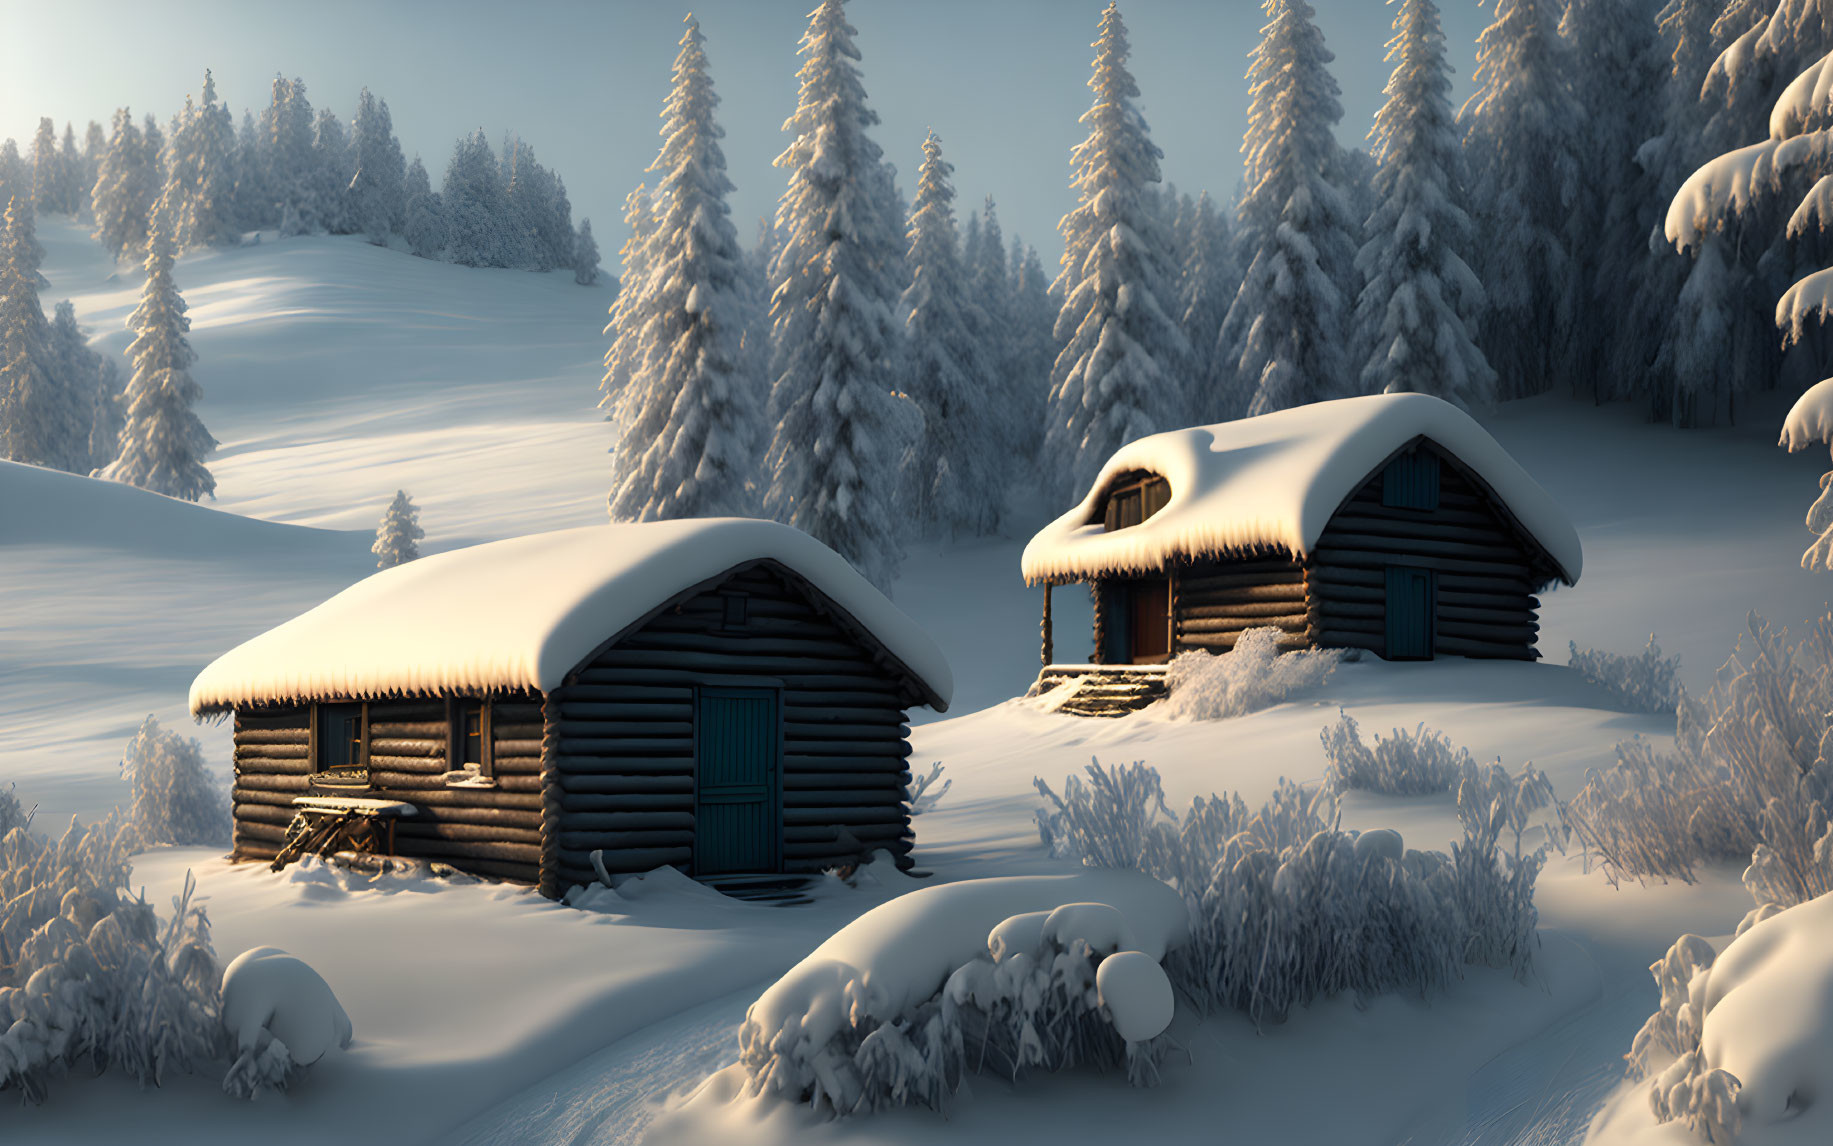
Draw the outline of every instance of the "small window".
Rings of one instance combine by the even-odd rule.
[[[728,594],[723,597],[724,610],[723,627],[730,629],[743,627],[747,621],[748,609],[748,597],[741,594]]]
[[[314,762],[315,780],[322,784],[356,787],[368,787],[366,730],[366,705],[359,703],[317,704],[315,718],[316,756]]]
[[[1438,455],[1423,449],[1414,449],[1393,459],[1383,472],[1382,489],[1383,507],[1430,511],[1438,509],[1440,489],[1440,467]]]
[[[1110,532],[1138,525],[1165,507],[1170,497],[1169,484],[1161,477],[1154,475],[1143,475],[1131,478],[1125,478],[1110,491],[1105,508],[1104,523],[1106,531]]]
[[[465,772],[479,778],[493,777],[493,766],[491,706],[487,701],[479,699],[461,699],[454,703],[448,761],[453,772]]]

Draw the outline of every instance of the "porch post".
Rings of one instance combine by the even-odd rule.
[[[1091,657],[1091,664],[1104,664],[1105,633],[1105,620],[1104,597],[1101,580],[1096,579],[1089,582],[1092,598],[1093,626],[1093,649]]]
[[[1041,658],[1043,666],[1051,665],[1053,657],[1052,584],[1047,581],[1044,585],[1043,608],[1041,626],[1042,647]]]

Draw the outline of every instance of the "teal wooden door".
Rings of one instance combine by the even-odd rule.
[[[696,786],[694,869],[700,875],[778,870],[780,850],[779,778],[782,752],[780,693],[775,689],[704,688],[698,692],[695,734]]]
[[[1386,572],[1386,660],[1429,659],[1433,656],[1434,635],[1435,589],[1432,570],[1414,567],[1388,566]]]

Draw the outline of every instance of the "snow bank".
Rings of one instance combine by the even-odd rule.
[[[197,715],[260,699],[308,700],[508,689],[551,690],[600,645],[670,597],[748,561],[770,558],[797,572],[878,640],[932,693],[936,708],[945,709],[953,687],[948,663],[933,641],[841,557],[799,530],[768,521],[725,518],[595,526],[533,535],[437,554],[376,573],[300,616],[238,646],[211,663],[192,684],[189,707]]]
[[[1442,399],[1420,394],[1384,394],[1322,402],[1232,422],[1156,434],[1127,444],[1109,459],[1080,505],[1041,530],[1024,549],[1021,569],[1028,582],[1071,580],[1113,571],[1156,572],[1180,555],[1213,556],[1259,548],[1307,555],[1339,506],[1392,455],[1422,435],[1449,452],[1489,485],[1525,529],[1547,550],[1569,584],[1581,575],[1582,551],[1575,528],[1546,491],[1470,416]],[[1102,493],[1114,479],[1130,471],[1149,471],[1165,478],[1171,490],[1167,505],[1139,525],[1107,533],[1102,520]]]
[[[941,1109],[971,1062],[1016,1073],[1028,1065],[1054,1069],[1078,1062],[1124,1063],[1135,1083],[1155,1080],[1157,1047],[1139,1046],[1161,1033],[1159,998],[1148,972],[1124,964],[1113,981],[1122,1019],[1102,1015],[1098,968],[1123,947],[1153,967],[1188,934],[1183,898],[1159,881],[1134,872],[1089,871],[1067,876],[999,877],[924,888],[879,906],[840,930],[763,993],[749,1009],[738,1035],[748,1091],[852,1113],[915,1102]]]
[[[1651,1077],[1650,1108],[1659,1121],[1684,1121],[1709,1140],[1755,1146],[1786,1146],[1833,1141],[1833,896],[1825,896],[1763,919],[1735,938],[1715,959],[1711,945],[1696,935],[1684,935],[1651,971],[1662,988],[1662,1007],[1639,1032],[1629,1058],[1639,1074]]]

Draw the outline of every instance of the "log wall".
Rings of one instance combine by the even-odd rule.
[[[1485,493],[1449,462],[1441,462],[1439,506],[1431,511],[1382,506],[1382,471],[1377,471],[1336,513],[1323,531],[1305,569],[1312,641],[1321,646],[1362,648],[1385,655],[1386,567],[1400,565],[1433,569],[1436,586],[1434,653],[1527,660],[1537,659],[1537,589],[1551,577],[1534,567],[1534,558]]]
[[[239,710],[235,719],[234,850],[238,858],[271,859],[284,841],[285,828],[295,813],[291,800],[300,795],[354,795],[414,803],[420,813],[397,822],[395,844],[398,855],[443,862],[476,874],[535,882],[539,872],[542,818],[541,771],[542,708],[537,697],[524,693],[491,698],[495,788],[448,787],[444,782],[450,731],[447,701],[439,698],[374,701],[368,709],[368,762],[370,786],[365,790],[314,785],[309,749],[309,706],[277,711]]]
[[[1311,644],[1305,570],[1299,562],[1289,559],[1268,557],[1234,562],[1204,562],[1178,568],[1173,583],[1173,653],[1196,649],[1220,653],[1232,648],[1242,632],[1250,628],[1273,627],[1282,630],[1279,646],[1286,649],[1304,648]]]
[[[860,640],[823,613],[799,585],[773,567],[756,567],[665,611],[578,670],[547,698],[548,719],[558,732],[548,800],[558,808],[553,883],[558,889],[594,879],[589,853],[599,849],[610,872],[639,872],[670,863],[692,873],[695,823],[694,708],[696,685],[782,683],[784,739],[781,774],[783,867],[790,872],[813,872],[858,858],[865,849],[885,848],[907,867],[913,839],[908,817],[905,709],[922,698]],[[726,596],[745,594],[746,621],[736,628],[726,625]]]

